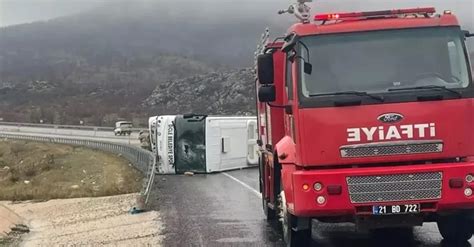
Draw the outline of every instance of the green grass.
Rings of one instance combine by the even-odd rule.
[[[128,162],[116,155],[80,147],[55,144],[15,141],[0,141],[0,200],[12,200],[16,201],[29,200],[45,200],[61,198],[96,197],[138,192],[141,186],[142,176],[140,172],[129,166]]]

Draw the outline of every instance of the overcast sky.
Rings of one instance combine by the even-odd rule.
[[[121,4],[119,2],[126,0],[0,0],[0,26],[5,26],[55,18],[62,16],[66,16],[97,7],[106,3],[113,4]],[[386,8],[390,9],[408,7],[436,6],[440,12],[445,9],[453,10],[460,18],[463,24],[468,26],[471,30],[474,26],[474,0],[315,0],[310,4],[313,8],[313,13],[317,12],[353,10],[370,10]],[[286,5],[296,0],[127,0],[130,2],[142,3],[145,2],[160,2],[167,5],[176,5],[183,9],[186,9],[186,2],[191,3],[202,2],[203,10],[214,7],[215,3],[219,3],[219,9],[227,3],[246,5],[250,6],[255,5],[256,14],[260,11],[267,11],[265,8],[268,7],[268,11],[272,11],[277,8],[283,9]],[[232,9],[225,9],[225,7],[219,11],[232,12]],[[189,11],[200,11],[194,9]]]

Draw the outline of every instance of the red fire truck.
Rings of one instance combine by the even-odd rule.
[[[288,246],[301,246],[311,238],[312,218],[324,222],[353,222],[358,229],[404,228],[420,225],[424,222],[437,222],[440,233],[446,241],[466,241],[471,238],[474,228],[474,88],[465,39],[474,35],[462,30],[455,15],[448,10],[438,15],[434,8],[421,8],[352,13],[333,13],[310,16],[306,0],[299,0],[284,12],[294,13],[300,21],[289,28],[286,36],[270,40],[267,33],[263,38],[264,44],[256,54],[260,161],[260,183],[264,212],[269,220],[278,219],[282,222],[283,237]]]

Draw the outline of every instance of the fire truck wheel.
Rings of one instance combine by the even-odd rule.
[[[281,222],[282,229],[283,239],[287,247],[292,247],[309,246],[312,240],[311,231],[311,225],[308,229],[302,230],[294,230],[295,223],[298,219],[297,217],[291,214],[287,211],[286,204],[286,200],[285,196],[284,191],[281,191],[279,198],[279,219]]]
[[[458,215],[440,216],[437,223],[439,231],[442,236],[444,240],[450,243],[464,243],[468,241],[473,235],[473,231],[471,223],[468,218],[461,214],[456,214]]]

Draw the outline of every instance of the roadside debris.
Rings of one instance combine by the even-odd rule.
[[[194,173],[192,172],[185,172],[184,175],[189,176],[194,176]]]
[[[135,207],[134,207],[128,212],[133,215],[134,214],[138,214],[144,212],[144,211],[143,209],[139,209]]]
[[[141,148],[151,151],[150,138],[150,134],[148,130],[143,130],[139,132],[139,135],[138,140],[139,138]]]
[[[0,203],[0,246],[9,246],[13,243],[18,239],[20,234],[26,232],[30,232],[27,226],[23,224],[24,222],[23,218],[18,215],[14,211]]]
[[[13,232],[24,233],[29,233],[30,231],[29,227],[23,224],[16,224],[15,226],[11,227],[11,231]]]
[[[130,214],[138,214],[144,212],[145,212],[145,199],[146,197],[142,194],[138,194],[136,198],[136,206],[133,206],[129,211]]]

